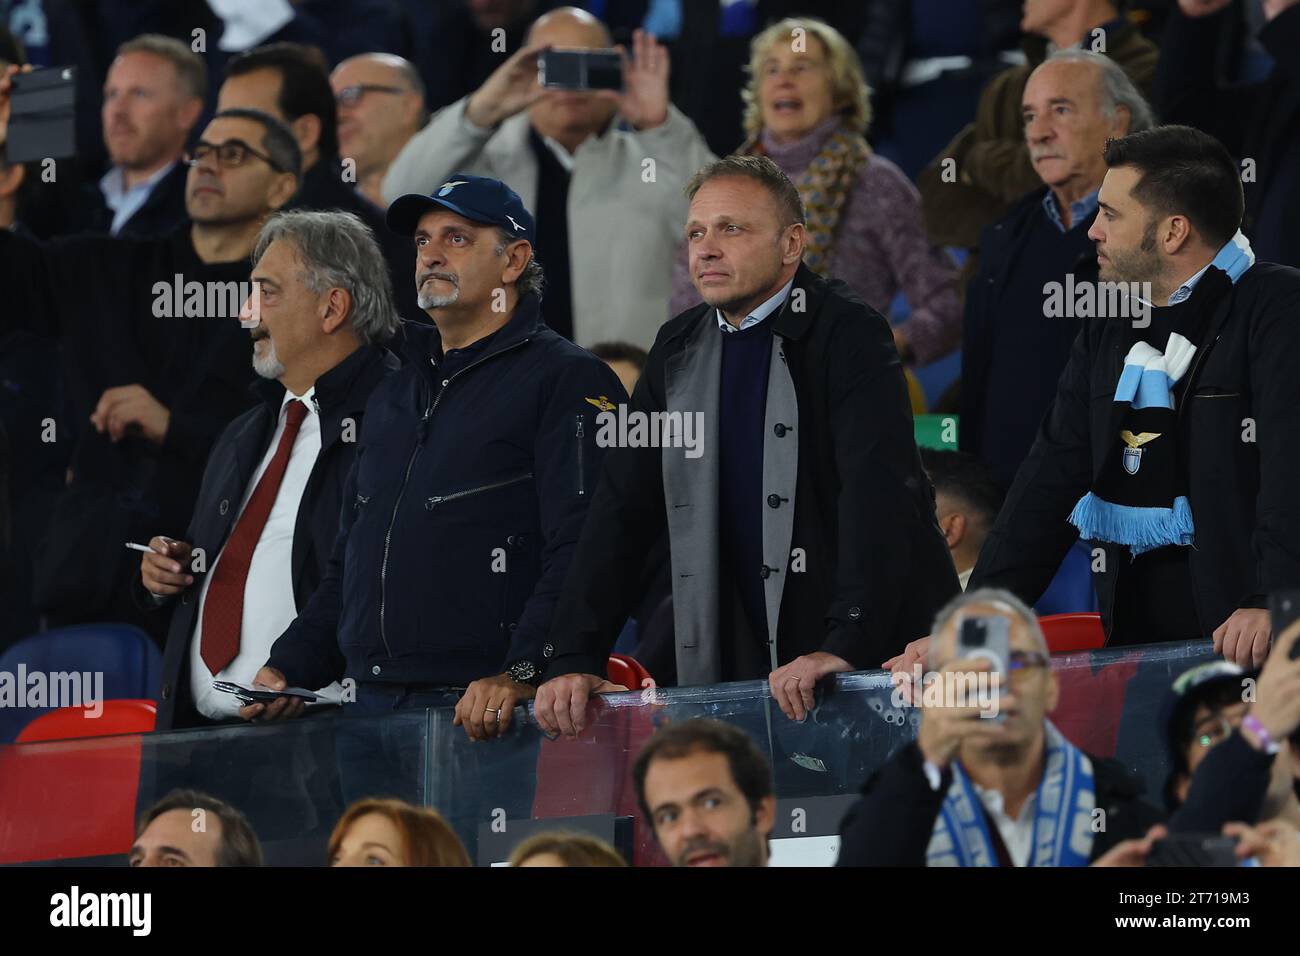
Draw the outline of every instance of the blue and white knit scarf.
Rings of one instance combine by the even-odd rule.
[[[1175,407],[1175,389],[1192,366],[1218,302],[1254,263],[1254,253],[1240,231],[1218,253],[1189,295],[1181,288],[1173,299],[1187,299],[1186,305],[1170,310],[1171,322],[1152,325],[1129,347],[1112,401],[1123,406],[1120,431],[1092,488],[1077,502],[1069,518],[1083,540],[1109,542],[1126,546],[1134,556],[1168,545],[1190,546],[1196,532],[1187,491],[1188,480],[1178,452],[1178,423]]]
[[[1096,800],[1092,765],[1087,756],[1063,737],[1050,721],[1045,721],[1046,751],[1043,776],[1036,793],[1032,848],[1028,866],[1086,866],[1090,858],[1094,833],[1092,823]],[[927,866],[991,867],[1000,865],[980,798],[959,763],[953,762],[953,779],[934,827],[927,851]]]

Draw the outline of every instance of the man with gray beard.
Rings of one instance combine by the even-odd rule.
[[[531,698],[551,649],[547,641],[552,612],[594,489],[603,451],[596,440],[597,411],[627,398],[618,379],[602,361],[559,336],[542,321],[542,271],[533,256],[534,220],[516,193],[499,180],[457,173],[427,196],[412,194],[396,199],[386,214],[390,230],[412,238],[417,296],[433,323],[404,323],[403,369],[376,389],[347,492],[340,532],[327,578],[309,605],[276,642],[256,679],[271,688],[315,687],[346,676],[357,683],[352,713],[379,714],[399,709],[456,705],[456,721],[473,741],[494,738],[509,727],[514,706]],[[302,705],[283,698],[246,709],[250,718],[292,717]],[[376,793],[392,768],[381,763],[364,785]],[[472,777],[476,764],[459,766]]]
[[[294,211],[277,214],[261,229],[254,251],[253,294],[240,317],[253,342],[252,366],[260,378],[252,387],[260,402],[228,426],[213,448],[185,541],[155,535],[141,562],[141,579],[155,606],[180,599],[172,616],[159,701],[160,729],[240,719],[238,699],[213,689],[214,680],[250,685],[273,643],[307,603],[324,576],[337,527],[347,475],[355,458],[371,390],[398,366],[397,358],[382,347],[398,328],[386,264],[371,232],[353,213]]]

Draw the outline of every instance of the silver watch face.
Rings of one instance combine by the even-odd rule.
[[[527,682],[531,680],[536,676],[537,672],[536,666],[532,663],[528,661],[520,661],[513,665],[512,669],[512,677],[519,682]]]

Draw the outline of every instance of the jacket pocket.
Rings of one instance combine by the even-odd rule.
[[[422,521],[415,525],[408,553],[420,555],[412,567],[403,566],[404,602],[410,606],[416,634],[435,635],[438,649],[481,653],[498,665],[495,655],[505,652],[501,636],[511,622],[511,595],[520,589],[521,556],[512,552],[510,537],[525,529],[534,534],[532,471],[424,498]]]
[[[445,495],[426,497],[425,506],[426,510],[432,511],[437,507],[443,504],[459,500],[490,491],[512,486],[532,479],[534,474],[530,472],[522,475]]]

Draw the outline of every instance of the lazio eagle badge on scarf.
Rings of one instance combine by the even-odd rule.
[[[1159,347],[1139,338],[1128,350],[1114,395],[1114,403],[1124,406],[1118,433],[1093,488],[1078,501],[1069,518],[1084,540],[1126,545],[1134,556],[1168,545],[1188,546],[1193,542],[1195,528],[1187,490],[1188,480],[1179,455],[1175,390],[1201,347],[1214,307],[1254,262],[1254,253],[1240,231],[1218,253],[1196,285]]]

